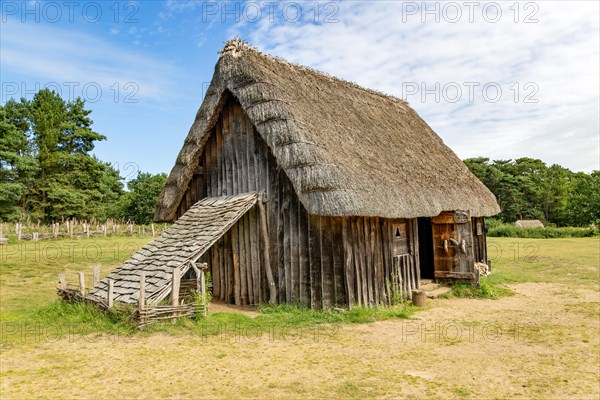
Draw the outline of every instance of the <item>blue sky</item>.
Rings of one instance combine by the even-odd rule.
[[[12,97],[31,97],[37,88],[49,87],[59,90],[65,98],[80,96],[87,100],[96,130],[109,138],[93,151],[100,159],[114,163],[128,179],[138,171],[169,172],[202,100],[221,48],[228,39],[238,36],[263,51],[407,100],[461,158],[483,155],[495,160],[531,156],[579,171],[600,170],[599,75],[600,28],[598,2],[401,2],[397,1],[343,2],[318,1],[302,2],[166,1],[2,1],[1,10],[0,49],[1,103]]]

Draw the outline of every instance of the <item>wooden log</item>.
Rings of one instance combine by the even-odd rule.
[[[108,279],[107,299],[107,306],[109,310],[113,307],[114,297],[114,283],[113,279]]]
[[[79,272],[79,284],[80,292],[82,296],[85,296],[85,279],[84,272]]]
[[[261,242],[263,247],[262,251],[265,271],[269,288],[269,304],[276,304],[277,292],[270,260],[270,244],[267,221],[267,215],[266,208],[263,202],[264,198],[258,200],[258,205],[260,217]]]
[[[100,265],[94,265],[92,268],[92,286],[94,287],[99,282],[100,278]]]
[[[363,243],[365,254],[366,283],[367,284],[368,304],[373,305],[374,304],[373,281],[373,268],[371,246],[371,228],[370,230],[371,222],[371,218],[367,217],[364,217],[364,239]]]
[[[359,217],[355,218],[351,218],[348,222],[352,239],[353,265],[354,269],[355,285],[355,290],[356,302],[360,305],[366,305],[363,301],[363,297],[362,278],[360,258],[360,253],[358,249],[359,235]]]
[[[173,269],[172,276],[172,280],[171,299],[171,303],[174,307],[175,306],[179,305],[179,295],[180,287],[181,271],[180,267],[176,267]]]

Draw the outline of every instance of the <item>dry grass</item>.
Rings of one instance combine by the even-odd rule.
[[[210,334],[147,333],[128,336],[104,334],[38,338],[31,333],[22,340],[2,343],[0,394],[3,399],[52,397],[65,398],[225,398],[256,397],[311,398],[334,397],[353,398],[376,397],[403,398],[484,398],[595,399],[599,397],[600,361],[598,264],[598,239],[582,239],[535,241],[539,249],[534,258],[513,258],[509,246],[533,242],[504,239],[490,239],[490,244],[507,250],[494,264],[498,281],[508,282],[515,295],[494,300],[466,299],[442,299],[434,301],[410,320],[390,320],[371,323],[278,327],[265,331],[241,331],[232,326],[214,326]],[[24,276],[34,271],[6,270],[2,263],[2,294],[8,294],[12,302],[2,305],[2,315],[21,316],[14,308],[29,294],[23,292],[22,287],[35,287],[46,293],[34,302],[41,303],[53,297],[53,273],[44,273],[39,284],[34,283],[37,278]],[[19,281],[21,291],[14,289]]]

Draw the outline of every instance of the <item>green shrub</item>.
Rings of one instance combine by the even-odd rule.
[[[511,224],[503,223],[496,219],[490,219],[486,221],[487,231],[487,236],[492,237],[501,237],[524,238],[538,239],[555,238],[573,238],[598,236],[599,232],[597,227],[555,227],[551,226],[531,228],[520,228]]]

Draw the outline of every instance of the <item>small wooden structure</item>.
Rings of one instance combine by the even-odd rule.
[[[146,299],[146,273],[141,273],[139,278],[138,297],[135,312],[132,316],[140,328],[157,321],[168,319],[174,321],[180,317],[195,317],[198,313],[207,316],[207,291],[205,279],[206,263],[193,268],[199,278],[192,280],[181,280],[181,270],[178,266],[172,270],[170,298],[169,304],[161,304],[153,305],[148,303]],[[65,273],[59,273],[59,286],[57,290],[59,297],[68,302],[85,302],[90,303],[105,311],[114,309],[115,305],[114,301],[115,297],[114,280],[110,278],[105,279],[107,285],[106,296],[94,289],[86,290],[84,272],[80,272],[78,285],[67,284]],[[99,284],[100,267],[95,265],[92,271],[92,286],[94,287]],[[200,295],[200,302],[195,296]]]
[[[110,274],[119,301],[135,303],[139,295],[139,275],[145,272],[148,301],[158,303],[168,295],[171,272],[176,266],[185,269],[197,262],[205,262],[212,276],[212,298],[234,304],[297,303],[317,308],[386,304],[400,292],[406,297],[420,287],[421,277],[447,281],[479,282],[475,262],[487,262],[484,217],[500,212],[495,198],[406,102],[262,53],[238,40],[228,42],[222,51],[205,98],[159,199],[155,221],[174,222],[173,226]],[[104,297],[109,284],[104,279],[91,293]]]

